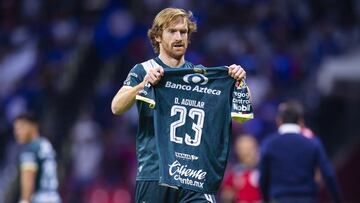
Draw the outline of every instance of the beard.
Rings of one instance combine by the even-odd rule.
[[[187,43],[183,42],[175,42],[168,45],[163,46],[163,50],[166,54],[167,55],[171,57],[176,59],[180,59],[185,55],[187,48]]]

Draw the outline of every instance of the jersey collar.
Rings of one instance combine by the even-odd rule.
[[[158,64],[164,68],[171,68],[171,69],[173,68],[167,65],[158,57],[157,57],[153,59],[158,63]],[[186,62],[182,65],[177,68],[189,68],[190,66],[188,61],[184,61]]]
[[[301,133],[301,127],[299,125],[295,124],[294,124],[286,123],[288,124],[283,124],[279,126],[278,131],[281,134],[295,133],[297,134]]]

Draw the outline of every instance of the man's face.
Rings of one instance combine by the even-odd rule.
[[[247,137],[242,137],[244,138],[239,138],[236,142],[236,153],[238,157],[244,165],[249,166],[251,167],[256,165],[257,163],[258,154],[257,149],[257,144],[255,140],[251,138]]]
[[[167,28],[163,30],[162,35],[161,37],[157,37],[156,39],[159,43],[160,47],[160,53],[168,56],[172,58],[179,59],[184,56],[185,53],[188,45],[188,28],[186,20],[182,17],[178,17],[172,22],[170,24]]]
[[[19,144],[24,144],[30,141],[31,133],[34,127],[33,124],[32,124],[29,122],[28,121],[19,119],[20,120],[16,120],[13,127],[14,129],[14,134],[16,139]]]

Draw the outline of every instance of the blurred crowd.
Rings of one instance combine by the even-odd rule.
[[[274,122],[278,102],[289,97],[301,100],[305,104],[307,121],[310,127],[317,128],[315,113],[319,107],[321,96],[314,85],[320,65],[326,58],[347,54],[359,46],[360,38],[360,1],[352,0],[222,0],[197,1],[183,0],[134,0],[130,1],[114,0],[5,0],[0,2],[0,202],[5,202],[5,197],[14,202],[17,192],[14,185],[16,174],[16,145],[13,138],[11,122],[20,113],[31,109],[40,115],[43,135],[49,138],[58,154],[61,190],[64,203],[96,202],[109,203],[131,202],[133,198],[134,178],[136,172],[135,139],[137,120],[137,111],[133,109],[120,117],[115,117],[111,114],[110,105],[111,99],[122,85],[127,73],[135,64],[155,56],[146,35],[148,29],[155,14],[165,7],[171,6],[184,8],[192,11],[200,29],[193,35],[186,59],[194,63],[209,66],[239,64],[247,71],[247,83],[251,89],[256,118],[243,125],[234,124],[232,134],[249,133],[259,142],[269,133],[277,129]],[[232,153],[229,165],[235,165],[239,162]]]

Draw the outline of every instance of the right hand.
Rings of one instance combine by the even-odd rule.
[[[164,74],[164,71],[162,67],[161,66],[157,66],[157,67],[149,69],[146,75],[145,76],[143,81],[144,83],[145,84],[149,82],[150,84],[154,86],[155,85],[159,82],[161,78]]]

